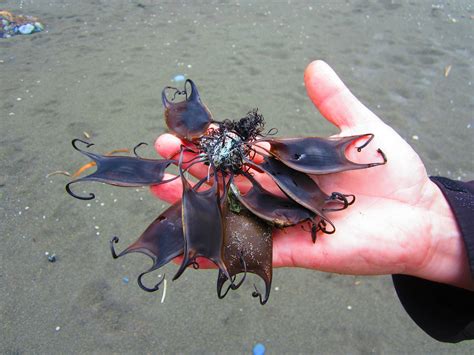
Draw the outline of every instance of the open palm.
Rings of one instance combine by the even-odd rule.
[[[446,238],[459,237],[452,213],[437,187],[430,181],[420,158],[401,137],[354,97],[332,69],[323,61],[315,61],[309,65],[305,72],[305,83],[308,95],[323,116],[340,129],[338,136],[349,136],[370,133],[375,135],[374,141],[359,153],[353,144],[346,153],[348,158],[357,162],[374,162],[382,160],[376,148],[382,149],[388,160],[387,164],[367,169],[320,175],[314,178],[326,194],[334,191],[356,195],[356,202],[346,210],[327,214],[336,227],[336,233],[329,235],[318,235],[317,243],[313,244],[309,233],[299,225],[283,229],[274,229],[273,263],[275,267],[294,266],[347,274],[383,274],[404,273],[442,281],[448,276],[436,269],[435,262],[442,261],[437,255],[437,251],[445,242],[435,235],[438,230],[453,231],[444,233]],[[176,155],[181,144],[179,139],[169,134],[165,134],[157,138],[155,146],[159,154],[165,157]],[[172,203],[181,197],[181,185],[179,181],[152,187],[152,192],[159,198]],[[270,178],[256,172],[256,177],[269,191],[277,190]],[[197,166],[190,173],[199,177],[204,176],[208,170]],[[451,250],[454,254],[460,250]]]

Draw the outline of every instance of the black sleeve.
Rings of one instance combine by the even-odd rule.
[[[393,280],[396,291],[403,306],[413,320],[430,336],[440,341],[453,343],[474,338],[474,292],[444,284],[434,282],[406,275],[393,275]],[[432,181],[440,188],[453,211],[465,243],[471,274],[474,280],[474,181],[466,182],[455,181],[441,177],[431,177]]]

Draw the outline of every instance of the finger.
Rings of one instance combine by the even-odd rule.
[[[172,204],[178,201],[182,198],[183,191],[183,187],[181,178],[176,178],[176,175],[165,173],[164,180],[172,180],[162,184],[150,186],[150,190],[153,195],[161,200]],[[197,190],[205,190],[209,188],[204,185]],[[187,180],[191,187],[196,184],[192,181]]]
[[[198,257],[196,260],[196,261],[199,265],[199,269],[216,269],[217,267],[213,262],[206,258],[202,257]],[[184,257],[182,256],[178,256],[173,259],[173,263],[180,265],[183,261]],[[187,267],[191,269],[191,265]]]
[[[176,178],[176,175],[165,173],[163,180],[171,180],[162,184],[154,185],[150,185],[150,190],[153,195],[161,200],[172,204],[178,201],[182,198],[183,188],[182,181],[180,177]],[[197,190],[205,190],[209,188],[204,185]],[[192,181],[187,180],[191,187],[196,184]]]
[[[325,118],[342,130],[346,129],[350,129],[359,125],[365,125],[382,121],[374,114],[353,95],[329,65],[323,61],[318,60],[309,64],[305,71],[304,78],[308,95],[316,107]]]
[[[181,179],[177,178],[169,182],[158,185],[154,185],[150,186],[150,190],[153,195],[161,200],[172,204],[176,202],[181,199],[183,190],[182,185]],[[168,180],[173,178],[176,176],[171,174],[165,173],[164,180]]]
[[[257,164],[259,164],[263,162],[265,156],[269,155],[268,151],[270,150],[270,143],[268,142],[258,142],[253,145],[254,153],[256,153],[251,155],[252,161]]]
[[[180,150],[182,145],[189,146],[192,150],[193,146],[188,143],[186,143],[177,137],[168,133],[166,133],[159,136],[156,140],[154,145],[156,150],[158,154],[167,159],[179,159]],[[188,170],[192,175],[200,179],[208,175],[208,166],[199,163],[194,165]],[[191,161],[195,156],[193,153],[185,152],[183,157],[183,161]],[[183,164],[183,167],[186,168],[188,164]]]
[[[179,158],[179,155],[181,147],[185,143],[180,139],[173,135],[168,133],[164,133],[157,138],[154,145],[155,149],[159,155],[166,159],[175,159]]]

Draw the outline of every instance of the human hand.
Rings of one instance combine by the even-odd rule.
[[[388,160],[387,164],[369,169],[342,172],[313,177],[326,194],[334,191],[356,195],[356,202],[346,210],[327,214],[337,229],[333,235],[320,235],[314,245],[309,233],[298,226],[274,230],[273,261],[275,267],[293,266],[343,274],[366,275],[376,275],[401,273],[472,289],[474,284],[470,278],[466,254],[460,233],[450,208],[438,187],[429,180],[424,166],[418,155],[398,134],[355,98],[331,68],[323,61],[315,61],[308,66],[305,72],[305,83],[308,95],[323,116],[340,129],[338,136],[348,136],[371,133],[376,136],[369,146],[359,153],[354,144],[345,152],[348,158],[357,162],[371,162],[381,160],[375,148],[381,148]],[[171,157],[178,153],[182,142],[173,135],[165,134],[157,138],[155,148],[163,157]],[[152,192],[158,197],[168,202],[174,202],[181,197],[182,190],[181,183],[177,180],[170,183],[152,187]],[[268,176],[254,172],[258,181],[269,190],[274,192],[278,190]],[[200,177],[207,175],[207,168],[196,165],[189,171],[194,175]]]

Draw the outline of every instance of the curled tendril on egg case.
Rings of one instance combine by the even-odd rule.
[[[93,193],[83,196],[72,192],[71,185],[79,182],[96,181],[118,186],[131,187],[163,184],[179,178],[183,188],[182,198],[159,215],[135,242],[118,254],[113,247],[120,240],[115,236],[110,242],[112,257],[117,258],[133,252],[147,254],[154,264],[138,276],[138,285],[147,292],[157,291],[164,279],[164,275],[153,287],[144,286],[143,276],[163,266],[176,257],[182,255],[182,262],[173,280],[178,279],[188,266],[199,267],[197,257],[209,258],[218,268],[217,291],[219,298],[240,287],[249,273],[257,274],[264,281],[265,289],[262,293],[255,284],[252,295],[265,305],[269,296],[272,278],[272,228],[282,228],[300,224],[314,243],[317,235],[334,233],[336,228],[328,216],[347,208],[355,202],[355,195],[333,191],[323,191],[310,176],[378,166],[387,163],[384,153],[378,148],[381,162],[357,163],[346,158],[346,149],[356,142],[361,142],[357,148],[359,152],[370,143],[374,136],[370,133],[353,136],[333,138],[305,137],[295,138],[277,138],[275,129],[266,130],[263,116],[255,108],[240,119],[217,121],[202,102],[194,81],[186,80],[183,90],[166,86],[162,94],[166,124],[172,133],[184,142],[176,159],[149,159],[139,156],[137,150],[143,143],[138,144],[133,150],[135,156],[92,153],[89,148],[94,144],[77,139],[72,141],[73,147],[93,161],[71,176],[75,177],[92,166],[97,169],[89,175],[77,178],[66,185],[67,192],[78,199],[89,200],[95,197]],[[208,174],[193,185],[188,179],[186,172],[197,163],[208,167]],[[283,193],[274,195],[258,182],[255,171],[268,175]],[[171,165],[178,165],[179,175],[165,180],[165,170]],[[237,176],[251,187],[246,191],[241,191],[235,181]],[[257,153],[264,157],[257,163],[253,159]],[[185,152],[187,157],[194,157],[185,161]],[[222,291],[226,281],[229,285]],[[265,142],[265,149],[260,143]]]

